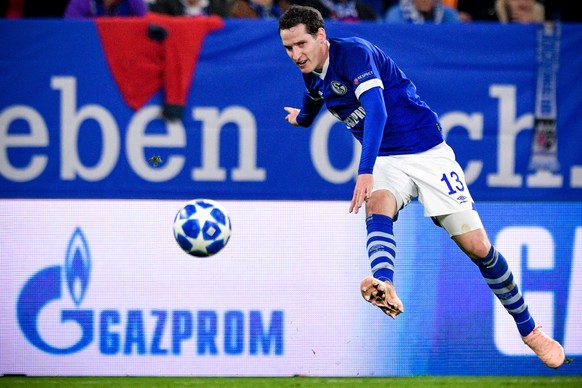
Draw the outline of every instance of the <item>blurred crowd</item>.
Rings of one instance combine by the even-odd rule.
[[[419,24],[426,23],[438,24],[480,22],[521,23],[538,23],[546,21],[582,22],[582,13],[579,9],[577,2],[570,0],[49,0],[0,0],[0,18],[57,18],[88,19],[107,16],[143,16],[149,12],[177,16],[216,15],[227,18],[277,19],[290,5],[295,4],[311,6],[319,10],[324,18],[345,22],[374,22]]]

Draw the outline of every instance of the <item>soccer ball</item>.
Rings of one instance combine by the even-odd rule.
[[[180,247],[187,253],[193,256],[200,257],[212,256],[222,250],[226,245],[229,240],[231,233],[231,224],[229,216],[224,207],[217,202],[209,199],[196,199],[186,203],[178,212],[175,217],[173,226],[175,239]]]

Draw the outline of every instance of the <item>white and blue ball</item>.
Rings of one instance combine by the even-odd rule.
[[[187,253],[193,256],[200,257],[204,257],[211,256],[221,251],[229,241],[231,233],[231,222],[228,214],[225,208],[219,203],[213,200],[207,199],[196,199],[186,203],[177,213],[174,220],[174,236],[179,246]]]

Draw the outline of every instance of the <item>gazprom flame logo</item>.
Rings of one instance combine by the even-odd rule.
[[[75,306],[79,307],[88,288],[91,262],[89,248],[82,230],[77,227],[70,239],[66,253],[64,271],[61,266],[52,266],[41,270],[31,277],[22,289],[17,302],[17,314],[19,326],[27,340],[36,347],[51,354],[68,354],[76,352],[82,349],[93,341],[93,310],[61,310],[61,322],[72,321],[76,322],[81,328],[81,336],[77,342],[69,347],[59,348],[51,345],[42,338],[38,325],[38,319],[42,309],[46,307],[51,302],[61,299],[63,286],[62,281],[63,273],[70,296]]]
[[[90,255],[88,245],[82,232],[79,228],[77,228],[70,240],[65,260],[65,269],[68,288],[71,296],[76,305],[79,306],[84,297],[89,282],[90,264]]]

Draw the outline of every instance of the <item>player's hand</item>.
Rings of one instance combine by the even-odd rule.
[[[365,201],[366,202],[370,197],[372,192],[373,184],[373,174],[360,174],[357,178],[352,200],[350,205],[349,212],[353,212],[358,215],[359,210]]]
[[[297,121],[297,117],[300,111],[299,109],[290,107],[284,107],[284,110],[288,113],[286,117],[285,118],[286,121],[295,126],[299,126],[298,122]]]

